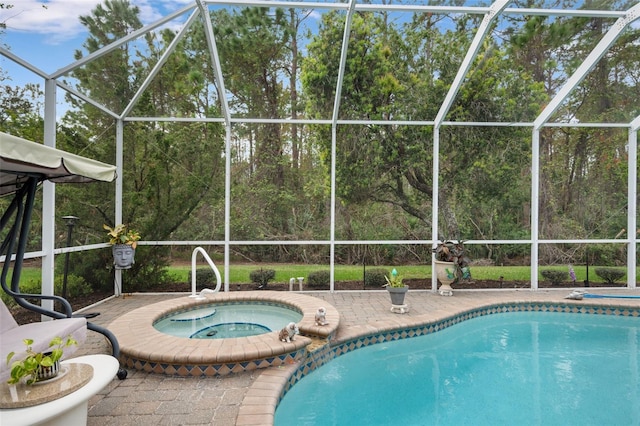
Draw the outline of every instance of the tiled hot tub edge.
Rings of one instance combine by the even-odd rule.
[[[339,326],[339,314],[333,306],[313,297],[294,293],[263,291],[257,292],[246,292],[219,293],[207,296],[205,300],[182,297],[154,304],[137,309],[115,320],[109,325],[109,329],[115,334],[120,343],[120,361],[124,367],[159,374],[187,376],[212,376],[243,372],[260,368],[276,367],[293,364],[305,357],[306,346],[313,341],[305,335],[330,340]],[[302,335],[290,343],[280,342],[276,331],[257,336],[219,340],[197,340],[181,338],[165,335],[153,328],[153,321],[171,312],[184,310],[213,303],[259,302],[287,305],[301,312],[303,316],[298,325]],[[320,306],[325,306],[327,313],[328,326],[319,326],[315,325],[315,313]]]

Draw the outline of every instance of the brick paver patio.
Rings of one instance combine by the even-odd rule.
[[[273,418],[264,413],[264,406],[275,406],[281,387],[281,372],[258,370],[220,377],[182,377],[153,374],[129,369],[126,380],[114,379],[106,388],[89,401],[88,425],[98,426],[113,425],[214,425],[219,426],[250,424],[271,424]],[[563,299],[571,291],[564,290],[473,291],[457,291],[453,297],[444,297],[430,291],[410,291],[407,296],[410,312],[403,314],[390,313],[390,296],[384,291],[348,292],[304,292],[334,306],[340,313],[340,323],[335,340],[345,340],[377,330],[447,317],[465,310],[500,302],[528,302],[532,301],[640,307],[640,299],[626,298],[588,299],[574,302]],[[125,313],[137,308],[168,299],[187,296],[180,294],[146,295],[136,294],[107,300],[102,303],[85,309],[84,312],[101,312],[91,321],[104,326]],[[89,332],[86,343],[77,351],[78,356],[99,353],[112,353],[106,339],[100,334]],[[592,293],[623,295],[640,295],[638,290],[591,290]]]

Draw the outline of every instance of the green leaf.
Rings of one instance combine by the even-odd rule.
[[[50,356],[46,356],[41,360],[40,365],[44,367],[50,367],[54,365],[54,362]]]

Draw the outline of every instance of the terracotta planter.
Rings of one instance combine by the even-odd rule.
[[[455,279],[455,262],[449,262],[439,261],[435,261],[435,270],[438,281],[441,283],[440,287],[438,291],[440,295],[445,296],[453,296],[453,290],[451,284]]]
[[[130,269],[135,262],[134,258],[135,254],[135,249],[131,245],[125,244],[116,244],[112,246],[112,251],[114,259],[114,263],[115,269]]]

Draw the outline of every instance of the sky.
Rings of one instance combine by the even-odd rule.
[[[78,16],[89,15],[96,5],[103,3],[103,0],[7,0],[2,3],[14,4],[11,9],[0,9],[0,22],[6,24],[6,30],[0,38],[0,44],[18,56],[46,73],[52,73],[74,61],[74,51],[79,49],[85,51],[82,46],[88,35]],[[130,3],[140,9],[140,18],[144,25],[154,22],[167,14],[180,9],[187,5],[194,4],[194,0],[130,0]],[[38,83],[43,85],[43,79],[0,55],[0,67],[7,72],[11,81],[3,83],[15,86],[22,86],[27,83]]]
[[[73,57],[75,49],[82,49],[82,45],[88,34],[79,21],[79,16],[88,14],[104,0],[3,0],[0,2],[14,5],[11,9],[0,9],[0,22],[6,24],[6,30],[0,37],[0,45],[7,47],[14,53],[46,73],[51,73],[75,61]],[[154,22],[169,13],[194,4],[195,0],[129,0],[131,4],[140,8],[140,17],[144,25]],[[4,84],[23,86],[26,82],[43,83],[41,78],[17,65],[12,61],[0,55],[0,67],[7,72],[12,81]],[[640,25],[640,19],[634,25]]]
[[[0,34],[0,45],[8,49],[16,55],[47,74],[52,73],[74,62],[74,52],[81,49],[86,56],[86,50],[81,46],[87,37],[87,32],[79,20],[80,16],[90,15],[93,9],[105,0],[0,0],[0,3],[13,4],[12,9],[0,9],[0,22],[6,25],[5,32]],[[129,0],[132,5],[139,7],[141,20],[144,25],[152,23],[172,12],[178,11],[186,6],[195,4],[195,0]],[[1,81],[1,85],[23,86],[28,83],[40,84],[42,90],[45,80],[0,54],[0,67],[9,80]],[[62,115],[66,109],[64,96],[58,96],[58,106],[57,115]],[[178,29],[186,15],[169,23]],[[640,26],[640,18],[632,26]]]

